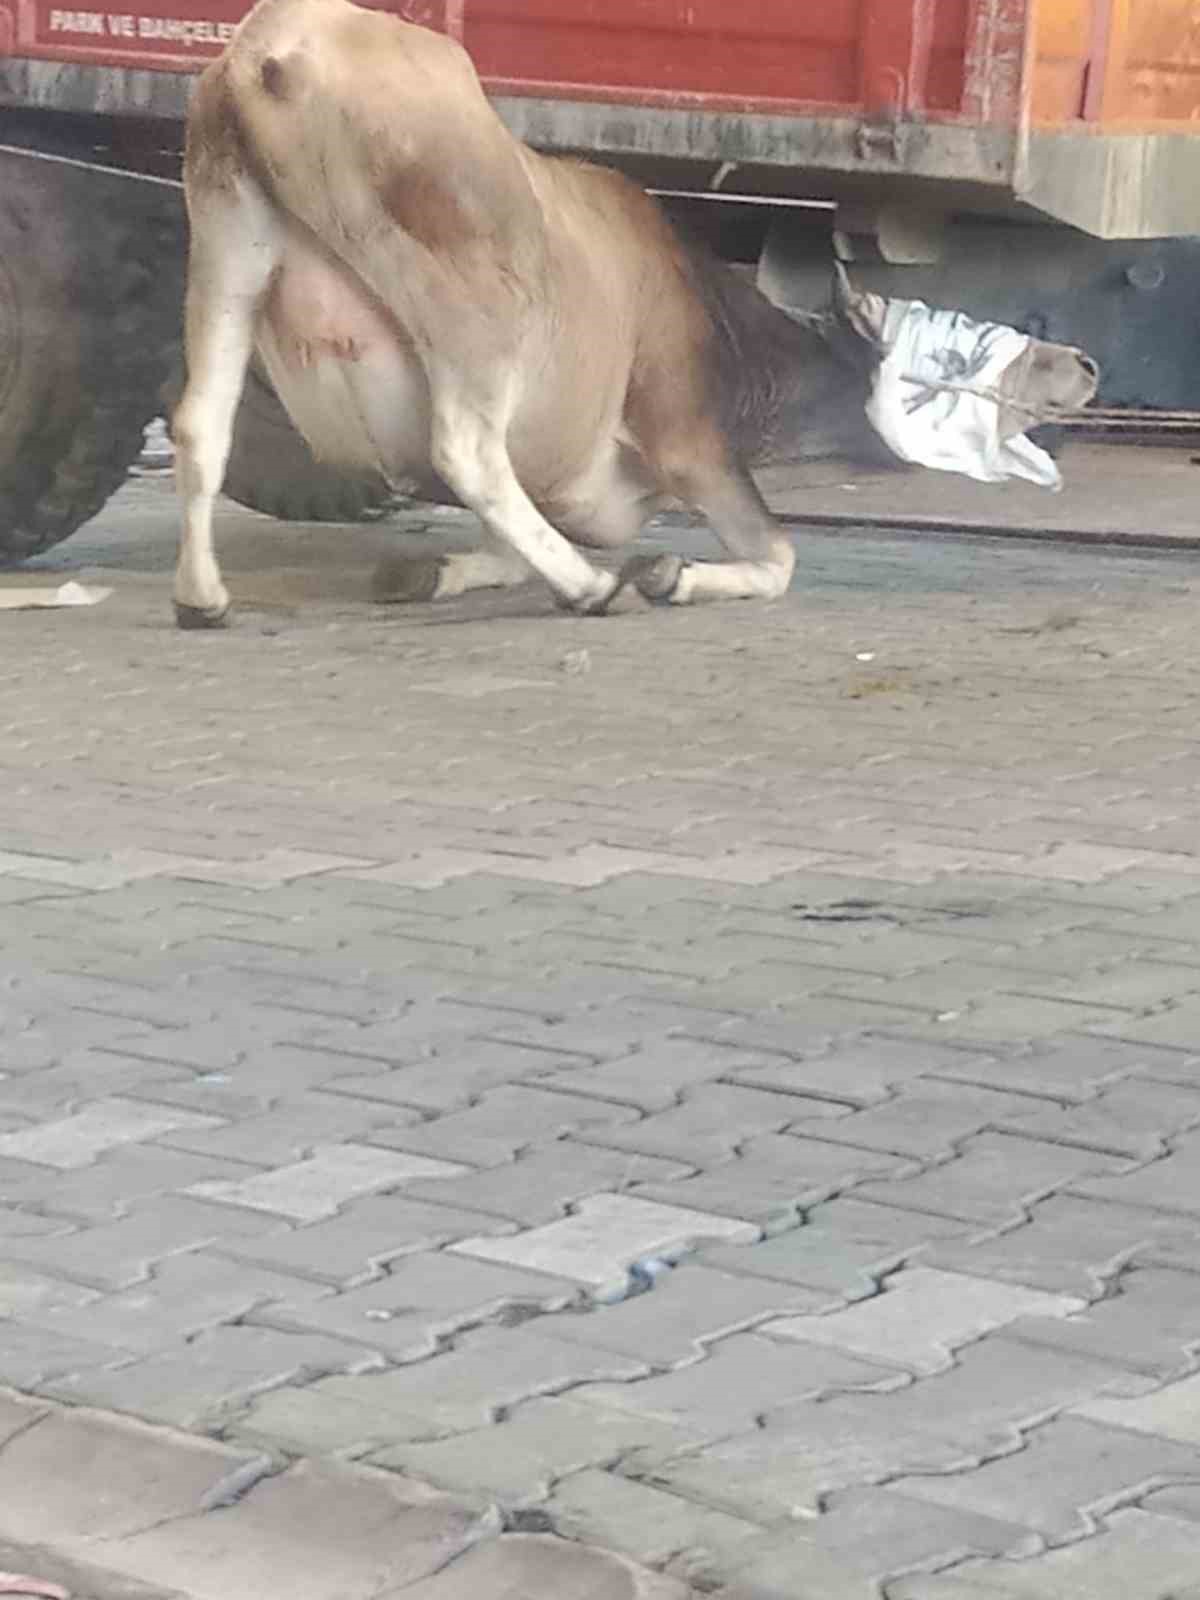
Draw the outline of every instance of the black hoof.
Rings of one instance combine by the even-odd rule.
[[[676,593],[687,562],[679,556],[666,553],[656,556],[633,556],[624,566],[621,573],[622,585],[632,584],[645,599],[656,604],[669,603]]]
[[[371,582],[371,597],[375,602],[384,604],[429,601],[435,598],[445,563],[445,557],[417,558],[383,558],[373,575]]]
[[[174,607],[176,623],[179,628],[187,631],[220,629],[228,627],[231,614],[231,605],[228,601],[220,610],[212,611],[174,601]]]

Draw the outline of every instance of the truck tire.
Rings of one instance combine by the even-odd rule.
[[[233,443],[225,474],[224,493],[241,504],[283,520],[322,522],[350,522],[370,520],[382,514],[391,497],[387,484],[377,474],[347,472],[318,462],[288,416],[271,385],[255,361],[249,370],[235,426]]]
[[[282,520],[310,522],[352,522],[374,520],[383,514],[393,497],[382,477],[366,472],[357,474],[319,463],[291,421],[256,358],[248,369],[223,484],[223,493],[244,506]],[[181,399],[184,385],[182,357],[162,391],[163,407],[170,418]]]
[[[40,156],[0,155],[0,564],[18,563],[61,541],[97,513],[121,483],[142,445],[144,426],[156,412],[158,391],[177,341],[184,255],[183,210],[175,187]]]

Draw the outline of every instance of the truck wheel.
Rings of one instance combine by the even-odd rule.
[[[248,370],[223,486],[223,493],[245,506],[283,520],[318,522],[352,522],[370,520],[383,514],[392,497],[385,480],[368,472],[356,474],[316,462],[305,440],[295,428],[256,360]],[[169,415],[173,412],[183,392],[182,371],[178,368],[163,392]]]
[[[157,394],[177,339],[184,247],[182,208],[173,186],[160,185],[44,157],[0,155],[0,564],[17,563],[59,542],[96,514],[121,483],[141,447],[144,427],[157,409]]]

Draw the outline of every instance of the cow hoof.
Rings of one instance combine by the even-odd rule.
[[[174,608],[176,623],[179,628],[188,631],[228,628],[232,605],[227,600],[221,608],[210,610],[175,601]]]
[[[653,603],[669,603],[675,596],[687,563],[683,558],[668,553],[657,556],[635,556],[626,563],[621,575],[623,585],[631,583],[644,598]]]
[[[568,597],[555,591],[554,600],[559,609],[573,615],[582,616],[603,616],[624,585],[622,578],[610,573],[597,574],[603,581],[600,590],[578,597]]]
[[[371,579],[371,596],[375,602],[384,604],[429,601],[436,597],[447,559],[439,556],[427,558],[384,558],[376,569]]]

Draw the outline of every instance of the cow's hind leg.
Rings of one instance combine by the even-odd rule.
[[[174,587],[176,618],[182,628],[221,626],[230,605],[212,544],[213,504],[222,484],[232,436],[233,423],[253,345],[256,314],[280,255],[278,228],[266,200],[248,180],[236,179],[218,194],[190,195],[191,230],[185,328],[187,383],[172,424],[182,525]]]
[[[489,398],[485,385],[469,395],[460,394],[457,384],[446,392],[433,380],[431,455],[433,469],[480,519],[496,544],[544,578],[564,607],[583,613],[602,612],[620,585],[616,576],[593,566],[539,512],[518,481],[508,453],[506,435],[512,404],[501,386]]]
[[[685,604],[700,600],[731,598],[776,599],[788,590],[796,558],[792,542],[767,507],[748,472],[732,459],[722,437],[700,427],[680,449],[657,452],[660,473],[674,495],[703,514],[733,560],[697,563],[675,555],[635,556],[623,568],[622,582],[632,582],[645,597],[654,601]]]

